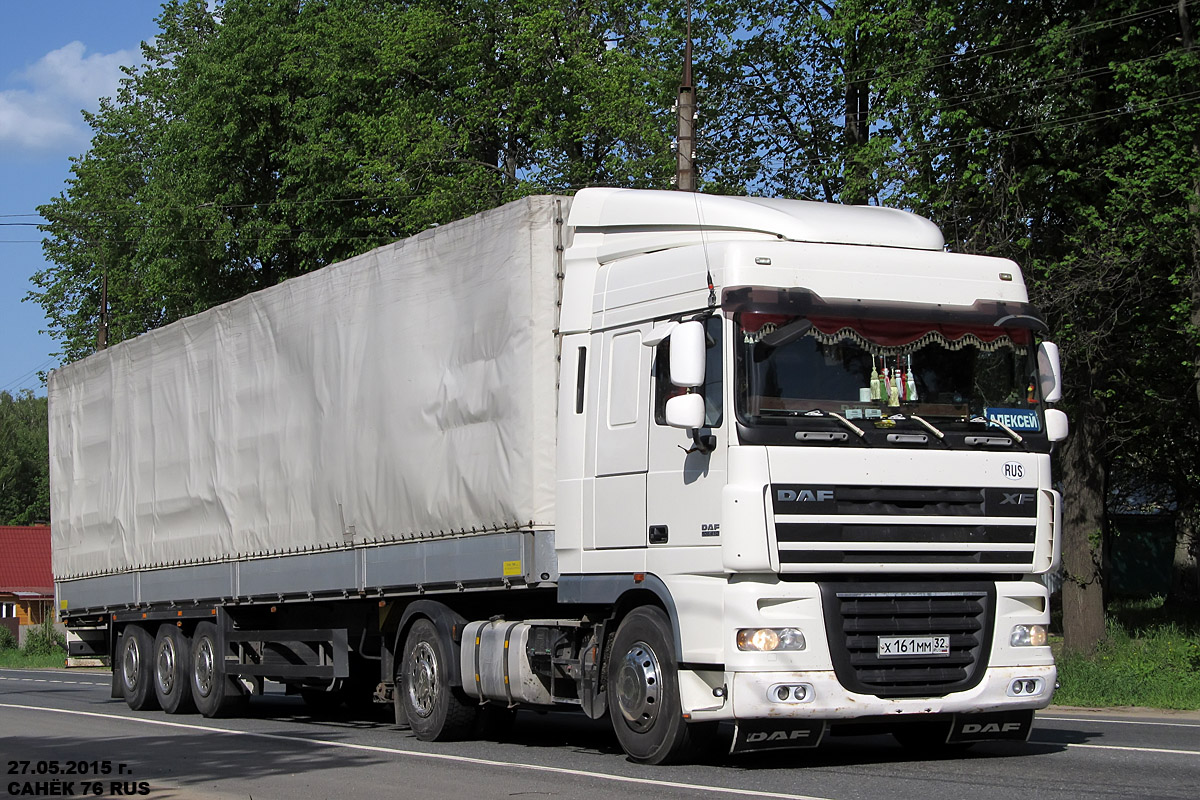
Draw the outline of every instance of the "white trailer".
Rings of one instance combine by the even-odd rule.
[[[1028,736],[1034,711],[1049,704],[1055,683],[1044,576],[1059,562],[1061,499],[1051,487],[1049,450],[1068,432],[1058,399],[1058,358],[1013,262],[945,252],[940,231],[925,219],[892,209],[638,190],[584,189],[574,197],[532,197],[418,235],[177,322],[53,372],[49,381],[54,561],[61,615],[82,638],[73,655],[110,655],[114,693],[136,708],[228,714],[271,678],[317,703],[391,701],[422,740],[461,738],[524,707],[575,706],[593,718],[607,714],[626,753],[654,764],[684,759],[731,722],[733,751],[817,745],[827,733],[890,729],[901,741],[943,744]]]

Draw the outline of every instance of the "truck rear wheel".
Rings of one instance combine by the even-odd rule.
[[[190,681],[190,653],[189,640],[175,624],[167,623],[160,627],[153,646],[154,690],[159,705],[167,714],[189,713],[195,710]]]
[[[417,738],[423,741],[447,741],[465,738],[473,728],[478,708],[457,695],[449,683],[449,667],[450,649],[430,619],[422,618],[415,621],[409,631],[397,665],[396,683],[398,723],[401,709],[408,724]]]
[[[153,640],[148,631],[137,625],[128,625],[122,633],[118,666],[122,696],[132,710],[152,710],[159,707],[153,685]]]
[[[245,702],[245,693],[224,671],[224,653],[218,649],[216,625],[206,621],[198,624],[193,639],[189,661],[191,690],[196,706],[203,716],[210,718],[228,715]]]
[[[714,725],[690,726],[682,717],[672,633],[667,615],[660,608],[648,606],[634,610],[621,621],[612,646],[607,667],[607,703],[615,733],[623,749],[633,761],[652,764],[678,763],[695,756],[715,731]]]

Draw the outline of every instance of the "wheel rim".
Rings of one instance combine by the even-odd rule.
[[[423,718],[428,717],[433,713],[436,703],[438,687],[438,666],[436,654],[428,642],[419,642],[414,648],[410,656],[408,670],[408,685],[407,689],[411,709]]]
[[[197,644],[195,659],[195,670],[196,688],[202,696],[207,697],[211,692],[215,667],[215,662],[211,642],[206,638],[202,637]]]
[[[140,666],[140,649],[139,644],[133,633],[127,633],[128,638],[124,650],[124,656],[122,660],[123,679],[127,687],[134,690],[138,686]]]
[[[629,727],[636,732],[642,733],[652,728],[658,717],[661,679],[661,671],[655,652],[645,643],[640,641],[634,643],[619,663],[616,681],[616,702],[619,711]]]
[[[175,675],[176,655],[173,640],[165,639],[158,649],[156,664],[156,677],[159,688],[164,695],[169,695],[173,690]]]

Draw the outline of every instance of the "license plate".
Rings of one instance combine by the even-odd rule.
[[[950,655],[949,636],[930,636],[928,637],[878,637],[877,654],[880,657],[946,656]]]

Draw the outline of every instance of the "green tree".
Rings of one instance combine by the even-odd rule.
[[[7,392],[0,392],[0,525],[26,525],[49,522],[49,476],[47,401],[45,397],[35,397],[28,389],[14,396]]]
[[[1158,471],[1188,507],[1196,496],[1194,460],[1198,416],[1197,329],[1200,325],[1200,228],[1197,218],[1200,93],[1193,87],[1198,65],[1187,0],[1175,4],[988,0],[968,5],[944,0],[843,0],[787,5],[731,0],[708,5],[721,57],[698,90],[702,107],[727,109],[729,115],[705,121],[706,142],[720,150],[706,175],[714,189],[896,205],[924,214],[940,224],[953,250],[1011,257],[1024,266],[1034,300],[1044,308],[1064,351],[1073,434],[1056,459],[1066,498],[1064,616],[1068,647],[1087,651],[1104,635],[1103,550],[1109,470],[1117,463]]]
[[[145,46],[146,65],[129,73],[119,93],[91,117],[93,147],[74,162],[66,191],[43,207],[49,268],[36,275],[33,298],[42,305],[68,360],[93,350],[102,277],[108,275],[111,343],[399,238],[532,192],[563,191],[586,184],[667,186],[672,169],[665,128],[673,70],[666,69],[659,38],[663,21],[639,7],[599,0],[493,3],[475,0],[380,3],[373,0],[227,0],[211,10],[203,0],[169,0],[159,19],[161,34]]]
[[[913,207],[939,221],[956,249],[1010,256],[1025,265],[1035,302],[1042,306],[1064,351],[1073,433],[1057,458],[1065,500],[1063,623],[1068,649],[1087,651],[1104,635],[1104,547],[1109,474],[1117,462],[1178,464],[1179,456],[1192,451],[1197,418],[1192,357],[1196,347],[1189,276],[1194,273],[1195,184],[1200,164],[1190,151],[1200,120],[1192,78],[1200,65],[1182,44],[1180,21],[1188,6],[1103,2],[980,3],[958,10],[957,4],[933,2],[926,19],[951,20],[938,51],[951,55],[925,70],[924,112],[909,117],[918,124],[907,148]]]

